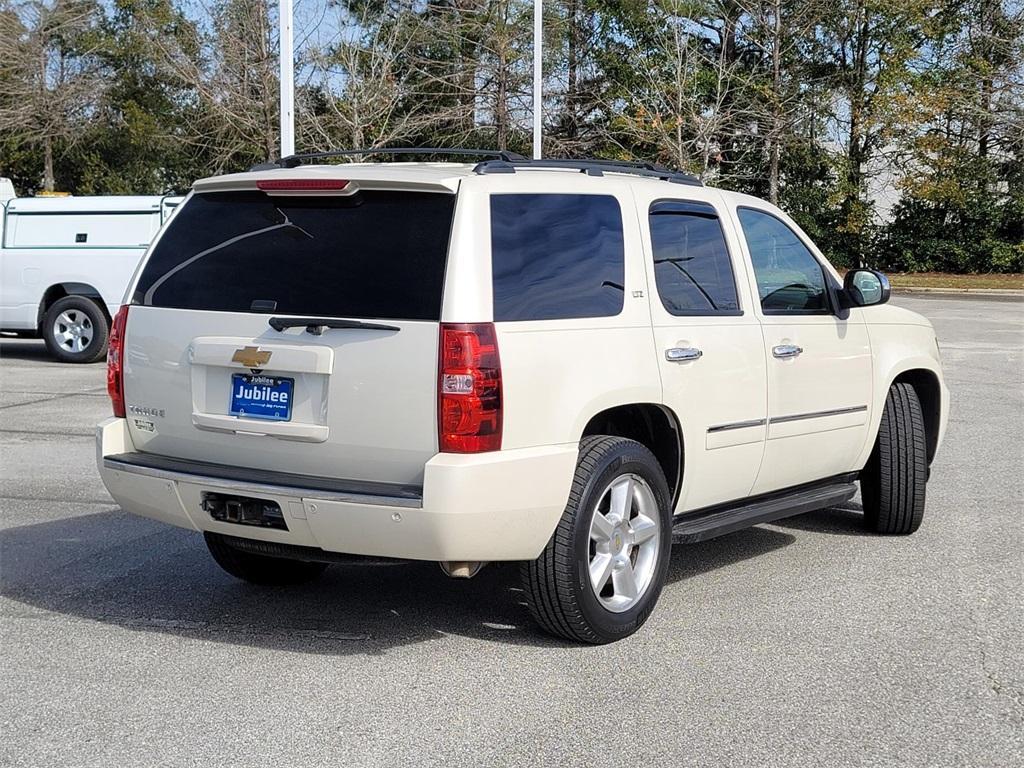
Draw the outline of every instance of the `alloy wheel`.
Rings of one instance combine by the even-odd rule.
[[[654,494],[647,482],[638,475],[630,473],[615,478],[602,493],[593,513],[590,529],[589,579],[592,590],[604,608],[615,613],[627,611],[638,603],[652,582],[657,567],[660,544],[660,518]]]

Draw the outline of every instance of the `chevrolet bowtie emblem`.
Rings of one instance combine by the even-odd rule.
[[[260,351],[258,347],[247,346],[236,350],[233,355],[232,362],[236,362],[248,368],[257,369],[265,367],[272,355],[272,351]]]

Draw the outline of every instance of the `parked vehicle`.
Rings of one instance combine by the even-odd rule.
[[[97,427],[99,471],[112,496],[127,511],[203,532],[212,556],[230,574],[257,584],[295,583],[314,578],[331,562],[355,555],[437,561],[448,575],[470,577],[487,561],[520,561],[524,594],[536,621],[551,634],[599,644],[630,635],[648,619],[665,582],[671,547],[850,500],[860,482],[866,528],[875,533],[910,534],[921,524],[929,469],[946,427],[948,402],[935,335],[926,318],[890,305],[886,277],[862,268],[841,278],[789,216],[763,200],[703,186],[692,177],[655,167],[592,161],[530,161],[501,153],[477,164],[313,164],[294,157],[249,172],[202,180],[151,248],[114,322],[107,373],[114,416]]]
[[[16,196],[12,181],[8,178],[0,177],[0,204],[6,203],[8,201],[15,198]]]
[[[151,196],[125,197],[102,197],[13,198],[6,201],[0,212],[0,331],[43,338],[50,352],[61,361],[76,363],[96,362],[106,354],[109,327],[130,279],[150,242],[182,198]]]

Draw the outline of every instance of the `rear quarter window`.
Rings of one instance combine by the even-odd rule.
[[[445,266],[455,201],[451,194],[392,191],[360,191],[352,196],[270,196],[256,191],[195,194],[173,217],[146,264],[133,296],[135,304],[210,311],[254,312],[253,301],[277,314],[437,321],[440,317]]]
[[[497,194],[490,197],[490,211],[494,320],[499,321],[541,320],[614,316],[622,312],[624,297],[624,252],[622,215],[618,201],[613,196],[566,194]]]

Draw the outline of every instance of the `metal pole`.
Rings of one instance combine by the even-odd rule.
[[[534,24],[533,99],[533,159],[540,159],[542,155],[542,119],[543,115],[542,94],[542,60],[543,56],[542,43],[543,20],[542,15],[542,0],[534,0],[533,20]]]
[[[280,128],[281,156],[285,157],[295,153],[294,130],[294,61],[293,38],[293,0],[279,0],[280,64]]]

